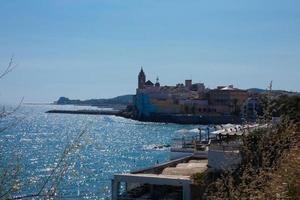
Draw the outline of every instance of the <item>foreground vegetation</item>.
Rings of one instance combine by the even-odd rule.
[[[280,116],[280,123],[269,127],[265,129],[261,129],[253,132],[243,138],[243,144],[241,148],[241,164],[237,169],[228,171],[209,173],[204,176],[194,176],[197,178],[201,177],[202,181],[196,180],[199,186],[202,191],[202,195],[197,197],[199,199],[300,199],[300,128],[299,124],[300,120],[299,116],[300,112],[300,97],[296,96],[290,97],[286,96],[282,96],[273,99],[267,103],[262,120],[270,121],[272,116]]]

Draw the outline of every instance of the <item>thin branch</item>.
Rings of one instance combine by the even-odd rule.
[[[2,186],[3,182],[3,181],[7,180],[5,179],[12,180],[17,180],[18,175],[20,171],[20,170],[17,165],[13,170],[12,168],[13,173],[11,174],[8,173],[8,170],[5,170],[5,173],[2,179],[1,184]],[[11,187],[10,185],[10,187],[5,193],[1,194],[0,199],[4,198],[5,197],[9,194],[14,190],[14,185],[13,183]]]
[[[8,112],[5,111],[5,110],[0,113],[0,119],[8,116],[14,113],[21,107],[24,100],[24,96],[19,103],[12,111]]]
[[[10,60],[7,67],[5,69],[1,74],[0,72],[0,79],[4,77],[5,76],[15,68],[16,68],[17,65],[14,65],[13,58],[14,58],[13,55],[10,59]]]
[[[56,196],[52,194],[49,195],[50,190],[54,187],[55,184],[59,184],[61,177],[67,171],[69,167],[70,163],[66,163],[62,166],[61,166],[70,152],[80,146],[80,144],[79,144],[82,137],[86,132],[86,130],[83,130],[83,131],[79,133],[77,137],[73,142],[72,144],[66,146],[58,162],[55,167],[51,172],[50,174],[44,182],[38,193],[21,196],[15,197],[12,199],[22,199],[38,197],[47,197]],[[58,173],[58,177],[56,177],[54,182],[46,194],[42,194],[42,192],[53,177],[55,177],[55,174]],[[59,168],[63,167],[62,168],[62,169]]]
[[[72,149],[71,147],[76,146],[73,144],[77,144],[75,143],[71,144],[73,145],[67,146],[66,147],[60,159],[55,168],[51,171],[50,175],[49,175],[41,188],[38,193],[38,195],[41,194],[41,193],[47,184],[53,176],[55,172],[60,166],[61,164],[64,160],[68,154]],[[84,131],[86,130],[82,131],[74,142],[75,142],[79,141],[82,136],[83,136],[86,131]]]

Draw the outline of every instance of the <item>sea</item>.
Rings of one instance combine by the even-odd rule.
[[[170,145],[173,138],[183,137],[177,130],[186,129],[193,129],[199,127],[195,125],[182,125],[174,124],[141,122],[114,116],[62,114],[49,114],[45,112],[52,109],[76,110],[81,109],[111,109],[109,108],[101,108],[64,105],[21,105],[20,107],[10,106],[5,107],[6,111],[13,111],[10,115],[1,118],[0,125],[0,166],[0,170],[7,169],[11,171],[17,169],[13,180],[17,180],[14,196],[21,196],[40,193],[50,193],[70,199],[110,199],[111,193],[111,181],[114,174],[124,173],[149,167],[170,160],[169,148],[154,148],[163,145]]]

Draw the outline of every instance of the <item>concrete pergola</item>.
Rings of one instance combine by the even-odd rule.
[[[191,189],[190,184],[191,186],[192,182],[189,176],[172,175],[168,175],[144,174],[116,174],[118,175],[114,175],[114,180],[112,180],[112,200],[117,200],[118,198],[119,193],[120,185],[121,182],[130,183],[138,183],[142,184],[159,185],[180,186],[182,187],[183,195],[183,200],[189,200],[191,195]]]

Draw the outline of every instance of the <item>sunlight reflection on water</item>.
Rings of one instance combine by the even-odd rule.
[[[12,128],[6,131],[0,135],[0,143],[2,150],[5,154],[1,156],[8,161],[16,150],[21,155],[20,162],[24,165],[22,173],[22,180],[28,184],[20,190],[20,194],[33,193],[37,191],[40,185],[55,165],[64,148],[77,134],[86,129],[91,143],[83,147],[78,158],[78,162],[71,166],[70,171],[63,179],[61,185],[61,192],[70,195],[87,194],[87,198],[93,194],[102,199],[110,196],[110,190],[111,180],[114,173],[123,173],[136,169],[148,167],[154,165],[157,161],[161,163],[169,158],[168,148],[162,149],[155,151],[146,148],[159,144],[170,144],[172,138],[181,136],[174,131],[184,128],[193,128],[193,126],[187,126],[171,124],[144,123],[113,116],[101,116],[58,114],[46,114],[45,111],[55,108],[63,108],[60,106],[44,106],[24,106],[20,108],[18,112],[6,119],[1,124],[2,127],[16,118],[22,119]],[[66,106],[65,109],[71,108],[76,109],[74,106]]]

